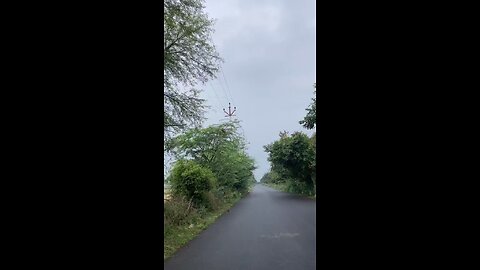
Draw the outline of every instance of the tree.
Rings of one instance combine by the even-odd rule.
[[[307,114],[304,118],[303,120],[299,121],[300,124],[307,129],[312,129],[315,127],[316,123],[316,82],[314,85],[315,90],[314,91],[314,98],[312,98],[313,102],[306,108],[307,112]]]
[[[246,152],[246,144],[238,132],[238,122],[228,122],[220,125],[214,125],[201,129],[192,129],[187,131],[183,134],[177,136],[166,143],[167,150],[174,155],[176,159],[189,159],[193,160],[202,166],[211,170],[216,176],[218,185],[221,191],[227,190],[243,192],[247,191],[248,186],[251,182],[250,180],[253,176],[252,172],[255,168],[253,159],[248,156]]]
[[[282,133],[280,139],[268,145],[264,146],[265,151],[269,154],[268,160],[271,164],[271,171],[277,173],[290,184],[294,185],[301,192],[305,191],[311,193],[313,192],[315,184],[315,173],[314,169],[315,159],[315,150],[310,138],[305,134],[300,132],[296,132],[289,136]]]
[[[240,149],[244,149],[244,145],[243,138],[236,132],[237,128],[235,122],[230,122],[222,124],[210,126],[206,128],[198,128],[189,130],[182,134],[174,138],[166,143],[166,149],[172,153],[176,159],[190,158],[195,160],[200,164],[208,166],[215,163],[223,154]]]
[[[194,86],[199,82],[204,83],[213,78],[218,70],[221,59],[211,41],[211,35],[213,31],[213,22],[204,11],[204,0],[164,0],[164,102],[165,106],[164,113],[164,129],[165,139],[168,139],[180,130],[184,130],[190,126],[199,126],[203,119],[204,107],[204,100],[199,98],[199,89],[183,90]]]

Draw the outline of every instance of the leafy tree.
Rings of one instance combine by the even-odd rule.
[[[211,35],[213,31],[213,22],[204,11],[204,0],[164,0],[164,102],[165,106],[164,115],[164,129],[165,139],[169,139],[177,132],[191,126],[199,126],[203,119],[204,107],[204,100],[199,98],[199,90],[193,89],[186,91],[181,89],[193,87],[199,82],[204,83],[213,78],[218,70],[221,59],[211,41]]]
[[[234,190],[243,193],[247,191],[250,184],[253,183],[250,179],[254,178],[253,177],[253,170],[255,169],[254,162],[244,151],[235,151],[224,157],[223,156],[221,161],[216,163],[213,170],[218,177],[218,181],[227,189]]]
[[[164,88],[164,139],[166,141],[180,131],[185,129],[190,126],[199,126],[203,120],[203,116],[205,111],[204,99],[199,98],[199,91],[195,89],[192,89],[186,92]]]
[[[208,165],[213,163],[218,159],[220,155],[229,151],[232,149],[243,149],[244,145],[243,141],[239,134],[236,131],[235,123],[230,122],[219,125],[213,125],[206,128],[198,128],[189,130],[166,143],[166,147],[177,159],[186,158],[191,158],[204,165]]]
[[[296,132],[289,136],[282,133],[280,139],[271,144],[264,146],[265,151],[269,154],[268,160],[271,162],[272,171],[276,172],[291,183],[296,182],[295,186],[310,192],[312,192],[315,185],[314,180],[314,171],[313,171],[315,159],[315,151],[310,138],[305,134],[300,132]]]
[[[299,121],[300,124],[307,129],[312,129],[315,127],[316,123],[316,96],[313,97],[315,98],[312,98],[313,101],[306,110],[307,110],[307,114],[304,118],[303,120]],[[315,87],[314,94],[315,96],[316,94],[316,84],[314,84],[314,89]]]
[[[230,122],[218,125],[214,125],[201,129],[191,129],[169,141],[166,145],[168,150],[178,159],[191,159],[203,166],[210,169],[216,176],[220,192],[236,190],[234,191],[244,192],[248,189],[249,181],[253,176],[254,162],[246,153],[246,145],[243,138],[238,134],[238,122]]]

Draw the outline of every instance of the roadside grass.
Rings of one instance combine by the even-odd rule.
[[[297,195],[315,200],[316,200],[316,194],[312,196],[307,196],[307,195],[289,191],[288,188],[287,183],[261,183],[276,190],[280,191]]]
[[[179,249],[195,238],[199,234],[218,219],[222,215],[239,201],[243,197],[239,196],[236,196],[224,202],[214,211],[208,211],[205,209],[194,209],[186,206],[185,201],[176,203],[174,198],[165,203],[171,203],[167,207],[164,203],[164,261],[170,257]]]

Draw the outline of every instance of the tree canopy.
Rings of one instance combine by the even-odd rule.
[[[164,0],[164,7],[164,128],[165,138],[169,138],[179,131],[192,126],[198,126],[202,123],[205,106],[203,99],[199,98],[199,90],[194,88],[199,83],[204,83],[214,78],[218,70],[221,59],[211,40],[211,36],[213,32],[213,20],[209,19],[204,9],[204,0]]]

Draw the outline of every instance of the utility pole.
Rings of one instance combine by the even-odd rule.
[[[228,107],[229,109],[227,113],[224,107],[223,110],[226,114],[225,117],[229,117],[230,121],[231,119],[231,118],[236,110],[236,108],[235,106],[233,111],[231,111],[231,106],[229,102],[229,107]]]

